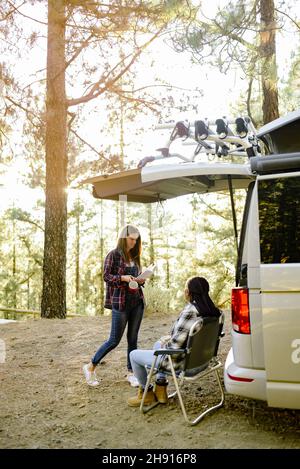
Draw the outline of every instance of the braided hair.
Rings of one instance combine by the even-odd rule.
[[[202,277],[193,277],[187,280],[187,286],[191,300],[190,301],[196,308],[201,316],[206,316],[219,317],[221,313],[219,309],[215,306],[209,295],[209,285],[206,279]]]

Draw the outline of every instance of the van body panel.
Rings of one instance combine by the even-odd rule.
[[[296,264],[267,264],[261,265],[261,290],[264,292],[286,292],[291,291],[300,293],[300,264],[294,263]],[[300,297],[298,297],[299,302],[300,301]]]
[[[267,381],[267,401],[269,406],[274,407],[286,408],[295,409],[300,409],[300,398],[299,400],[300,393],[300,383],[285,383],[273,382]]]
[[[264,349],[263,342],[262,313],[261,294],[260,290],[251,289],[249,292],[250,323],[251,325],[251,344],[252,358],[253,368],[261,369],[265,369]]]
[[[263,343],[261,306],[260,283],[260,260],[259,237],[258,203],[257,190],[257,184],[255,183],[252,193],[247,221],[247,223],[242,261],[247,265],[247,285],[249,292],[249,309],[251,333],[249,337],[250,341],[244,353],[249,354],[248,359],[243,362],[240,359],[238,362],[241,366],[262,369],[264,366],[264,354]],[[234,350],[234,356],[236,361],[236,355]]]
[[[286,177],[292,178],[299,177],[300,175],[300,171],[296,171],[298,172],[286,172],[278,174],[259,175],[257,177],[257,181],[272,179],[281,178],[288,178]]]
[[[248,265],[248,287],[251,289],[257,290],[258,288],[260,291],[260,271],[259,266],[253,267],[252,267]]]
[[[300,358],[299,364],[296,356],[298,348],[300,350],[300,292],[296,293],[280,292],[270,292],[266,293],[262,292],[263,330],[265,363],[267,380],[270,381],[296,382],[300,384]]]
[[[251,334],[242,334],[237,332],[232,329],[231,331],[232,343],[232,349],[235,363],[238,366],[253,368],[252,352],[251,345]]]
[[[245,246],[245,250],[243,258],[247,264],[249,271],[251,268],[257,269],[260,265],[259,233],[258,207],[257,184],[256,182],[254,188],[252,195],[247,223],[247,229],[246,231],[247,235]],[[258,271],[254,272],[253,269],[249,278],[248,276],[248,288],[259,288],[257,281],[259,280],[258,275]],[[252,279],[255,282],[252,285]]]
[[[300,280],[299,243],[299,224],[300,210],[299,206],[300,184],[300,174],[298,173],[276,174],[258,177],[259,210],[260,225],[259,225],[261,260],[260,273],[263,344],[265,361],[267,398],[268,405],[276,407],[283,407],[300,408]]]
[[[225,388],[228,393],[234,394],[254,399],[267,400],[266,389],[266,377],[265,370],[254,369],[252,368],[239,367],[236,363],[233,356],[233,350],[231,349],[227,356],[224,368],[224,380]],[[246,382],[237,380],[231,378],[244,378],[252,380]]]

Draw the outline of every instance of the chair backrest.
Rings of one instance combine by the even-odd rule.
[[[184,365],[184,370],[187,370],[201,368],[205,369],[211,359],[217,355],[219,343],[222,332],[224,321],[224,313],[222,313],[220,318],[206,317],[202,317],[194,323],[190,330],[188,338],[187,347],[188,352],[187,352]]]

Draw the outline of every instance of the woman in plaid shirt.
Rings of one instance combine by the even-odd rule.
[[[154,350],[134,350],[130,353],[130,358],[135,377],[137,378],[140,386],[137,397],[133,397],[128,400],[128,405],[134,407],[140,406],[143,394],[143,390],[146,384],[147,378],[147,374],[145,366],[151,366],[154,357],[153,352],[158,349],[168,348],[169,349],[184,349],[186,346],[189,332],[191,327],[201,316],[205,317],[209,316],[216,317],[220,317],[220,311],[214,304],[209,295],[209,285],[206,279],[202,277],[194,277],[189,279],[186,283],[184,292],[187,303],[171,329],[169,336],[163,337],[154,344]],[[149,405],[158,400],[161,403],[166,403],[168,399],[167,392],[167,381],[163,372],[157,374],[155,393],[151,388],[145,398],[145,405]],[[171,356],[175,370],[181,369],[184,359],[182,352]],[[162,355],[160,363],[160,369],[169,371],[169,365],[167,356]]]
[[[116,249],[112,250],[106,257],[104,264],[104,280],[106,283],[106,294],[105,307],[112,310],[112,320],[111,331],[109,339],[101,345],[89,364],[84,365],[83,369],[87,383],[91,386],[97,386],[99,382],[95,373],[96,367],[106,354],[115,348],[119,343],[123,335],[127,324],[127,340],[128,344],[127,361],[128,374],[127,378],[132,386],[138,386],[139,384],[133,374],[129,355],[131,351],[137,349],[137,344],[138,334],[144,311],[144,297],[141,287],[145,281],[136,279],[141,270],[140,258],[142,245],[140,233],[138,229],[131,225],[126,225],[121,231],[118,240]],[[129,288],[129,282],[135,280],[139,285],[137,289],[133,290]]]

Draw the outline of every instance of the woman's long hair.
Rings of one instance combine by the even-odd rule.
[[[209,284],[205,278],[201,277],[193,277],[187,280],[187,286],[191,300],[191,302],[196,308],[201,316],[208,316],[219,317],[221,313],[219,309],[215,306],[209,295]]]
[[[127,224],[120,231],[117,243],[117,247],[122,253],[127,263],[133,260],[137,264],[140,269],[141,263],[140,259],[142,248],[141,236],[139,230],[135,226]],[[126,238],[133,234],[138,235],[135,245],[128,253],[127,251]]]

